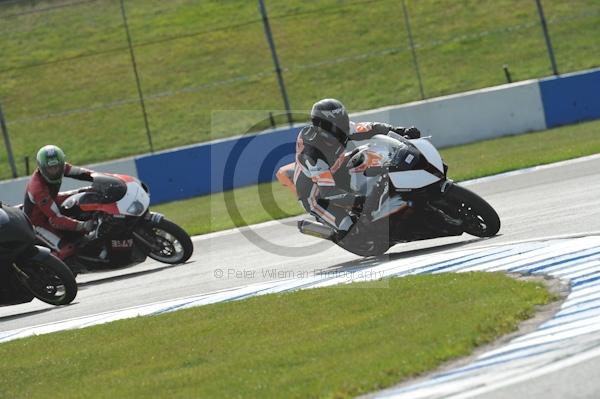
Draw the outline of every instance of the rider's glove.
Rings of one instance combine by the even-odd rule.
[[[398,127],[393,130],[393,131],[406,137],[410,139],[416,139],[421,137],[421,133],[419,129],[413,126],[406,128],[402,127]]]
[[[86,233],[91,231],[94,229],[95,225],[94,221],[92,220],[88,220],[84,222],[79,222],[77,226],[77,231]]]

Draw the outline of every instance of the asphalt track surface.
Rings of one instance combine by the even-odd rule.
[[[363,260],[340,249],[296,232],[295,223],[289,220],[284,222],[272,222],[246,229],[223,232],[195,238],[195,253],[192,261],[185,265],[168,267],[152,262],[123,270],[79,276],[80,292],[73,305],[59,308],[48,306],[36,300],[28,304],[0,308],[0,332],[114,311],[137,306],[301,275],[342,272],[364,265]],[[497,209],[503,224],[499,236],[486,240],[465,236],[398,245],[389,250],[389,255],[377,259],[377,263],[400,261],[419,256],[439,254],[447,251],[466,250],[530,240],[540,240],[560,236],[580,236],[600,234],[600,155],[468,183],[469,188],[481,195]],[[527,380],[479,394],[495,398],[528,396],[535,397],[596,397],[600,389],[600,381],[589,378],[600,371],[600,353],[583,362],[543,375]],[[296,256],[284,256],[283,252],[291,253]]]

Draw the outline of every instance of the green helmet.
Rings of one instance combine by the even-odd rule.
[[[65,163],[65,154],[59,147],[52,145],[46,145],[38,151],[36,158],[38,168],[43,177],[48,183],[55,184],[60,184],[64,173]]]

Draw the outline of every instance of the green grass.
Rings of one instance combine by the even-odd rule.
[[[531,316],[535,306],[553,300],[542,284],[517,281],[496,272],[413,276],[376,283],[357,283],[349,286],[316,289],[251,298],[243,301],[210,305],[159,316],[130,319],[84,329],[57,333],[0,344],[0,398],[48,398],[48,393],[61,398],[115,398],[348,397],[384,388],[405,379],[435,368],[444,361],[469,354],[473,349],[515,329],[519,322]]]
[[[7,119],[20,175],[24,174],[23,157],[33,157],[40,146],[52,142],[64,148],[73,163],[85,164],[149,151],[121,15],[118,0],[97,0],[59,8],[66,0],[25,1],[0,3],[0,100]],[[283,108],[277,82],[256,1],[241,0],[171,0],[129,0],[125,1],[155,148],[163,149],[242,133],[253,122]],[[292,109],[305,113],[317,98],[339,97],[353,112],[420,99],[399,0],[324,0],[309,2],[298,0],[268,0],[267,6]],[[502,64],[508,64],[515,81],[549,75],[551,71],[534,1],[516,0],[411,0],[407,1],[426,98],[505,83]],[[593,0],[543,0],[559,69],[562,73],[600,66],[600,2]],[[4,149],[0,148],[0,178],[10,177]],[[227,119],[214,115],[218,110],[229,110]],[[40,13],[29,12],[41,9],[51,9]]]
[[[453,180],[459,181],[552,162],[600,153],[600,121],[596,121],[552,129],[547,131],[500,138],[440,150],[449,168],[449,175]],[[242,188],[227,192],[154,206],[153,209],[164,214],[181,225],[191,234],[201,234],[300,214],[304,212],[292,194],[279,183],[275,182]],[[231,211],[233,204],[237,207],[239,214]]]

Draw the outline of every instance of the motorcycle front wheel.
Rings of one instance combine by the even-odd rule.
[[[176,224],[168,220],[163,218],[158,224],[146,227],[145,236],[152,239],[154,245],[148,254],[149,257],[157,261],[168,264],[176,264],[186,262],[191,256],[193,252],[193,244],[189,235],[180,227]]]
[[[18,265],[13,265],[14,270],[19,280],[28,291],[41,301],[57,306],[71,303],[77,295],[78,290],[76,280],[69,268],[60,260],[53,256],[49,256],[40,260],[31,260]]]
[[[500,229],[501,223],[498,215],[494,208],[483,199],[473,192],[465,188],[455,184],[448,191],[443,199],[451,206],[449,210],[443,209],[452,216],[462,221],[462,229],[467,233],[479,237],[490,237],[496,235]]]

